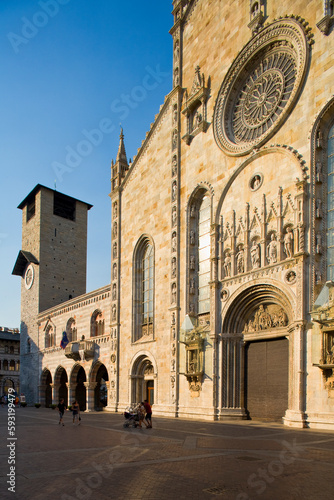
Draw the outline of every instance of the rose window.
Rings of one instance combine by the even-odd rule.
[[[275,22],[262,30],[249,42],[239,54],[228,71],[218,94],[214,112],[213,123],[214,136],[218,146],[228,155],[236,156],[248,154],[256,148],[260,146],[272,136],[287,117],[296,101],[305,78],[309,55],[309,45],[303,26],[294,19],[284,19]]]
[[[233,110],[232,125],[233,134],[236,142],[249,142],[261,136],[276,120],[281,113],[289,99],[294,84],[296,73],[296,69],[293,59],[285,54],[273,55],[262,62],[250,76],[241,92]]]

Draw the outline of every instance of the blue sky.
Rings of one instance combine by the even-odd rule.
[[[88,247],[87,292],[110,283],[110,162],[116,157],[121,123],[123,128],[128,159],[134,156],[162,103],[172,87],[172,36],[168,33],[173,23],[171,0],[124,1],[108,0],[2,0],[0,4],[0,57],[2,72],[0,83],[0,93],[2,116],[0,124],[1,193],[0,204],[0,253],[1,259],[0,326],[20,327],[20,278],[11,274],[18,252],[21,248],[21,210],[16,208],[38,182],[53,189],[56,181],[57,190],[92,204],[88,222]]]

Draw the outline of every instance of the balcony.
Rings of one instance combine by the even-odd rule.
[[[82,361],[90,359],[94,357],[95,345],[94,341],[90,340],[84,340],[71,342],[65,347],[65,356],[72,359],[76,361],[82,360]]]

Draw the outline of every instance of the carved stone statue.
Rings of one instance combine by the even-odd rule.
[[[176,276],[176,257],[173,257],[172,259],[171,266],[172,272],[171,270],[172,276],[174,279]]]
[[[198,110],[195,115],[195,127],[197,127],[201,124],[202,120],[202,115]]]
[[[177,210],[175,206],[174,206],[172,210],[172,226],[175,227],[177,223]]]
[[[251,189],[254,190],[258,189],[259,185],[260,187],[261,181],[261,177],[259,175],[255,175],[251,185]]]
[[[316,218],[322,218],[322,200],[320,199],[316,199],[315,214]]]
[[[322,242],[321,233],[317,233],[316,236],[316,252],[317,254],[321,254],[322,252]]]
[[[224,276],[226,277],[230,277],[231,275],[231,258],[230,253],[226,253],[224,263]]]
[[[254,240],[253,239],[253,244],[251,248],[251,257],[252,269],[254,269],[259,268],[261,264],[260,259],[260,247],[258,243]]]
[[[316,164],[316,182],[321,183],[322,181],[322,163],[318,161]]]
[[[172,165],[172,177],[176,176],[177,172],[177,156],[175,155],[173,156]]]
[[[174,130],[172,140],[172,146],[173,150],[176,149],[177,145],[177,130]]]
[[[172,185],[172,201],[174,202],[176,200],[177,192],[177,184],[175,180]]]
[[[112,309],[112,321],[115,321],[116,319],[116,306],[117,305],[113,304]]]
[[[271,236],[271,240],[269,244],[267,246],[267,259],[269,264],[276,263],[277,261],[277,244],[276,237],[275,233],[272,233]]]
[[[191,278],[190,281],[190,294],[195,294],[195,282],[194,278]]]
[[[244,272],[244,251],[242,247],[242,245],[238,245],[238,252],[236,255],[236,261],[237,273],[240,274]]]
[[[284,237],[284,251],[287,257],[287,258],[291,258],[293,255],[293,233],[291,227],[289,227],[288,226],[287,231]]]
[[[179,60],[180,50],[179,45],[179,41],[177,40],[175,41],[174,50],[174,56],[175,62]]]
[[[194,204],[191,205],[190,213],[190,217],[195,217],[196,213],[196,208]]]
[[[196,260],[194,255],[191,255],[190,258],[190,268],[191,270],[195,270]]]
[[[177,242],[176,233],[173,233],[172,236],[172,252],[176,252]]]
[[[176,292],[177,287],[175,283],[173,283],[172,285],[171,292],[172,290],[172,295],[171,300],[172,298],[172,303],[176,303]]]
[[[195,245],[195,233],[194,231],[190,231],[190,243],[191,245]]]
[[[174,71],[174,86],[178,86],[179,84],[179,70],[177,66]]]

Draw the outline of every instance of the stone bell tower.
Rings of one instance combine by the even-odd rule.
[[[38,327],[38,317],[39,313],[86,292],[87,228],[87,212],[93,206],[54,190],[38,184],[18,206],[22,211],[22,248],[18,255],[12,274],[21,276],[21,362],[20,366],[21,378],[21,391],[26,397],[28,403],[32,404],[38,401],[38,389],[40,374],[39,365],[45,346]],[[61,332],[54,332],[55,343],[61,340]]]

